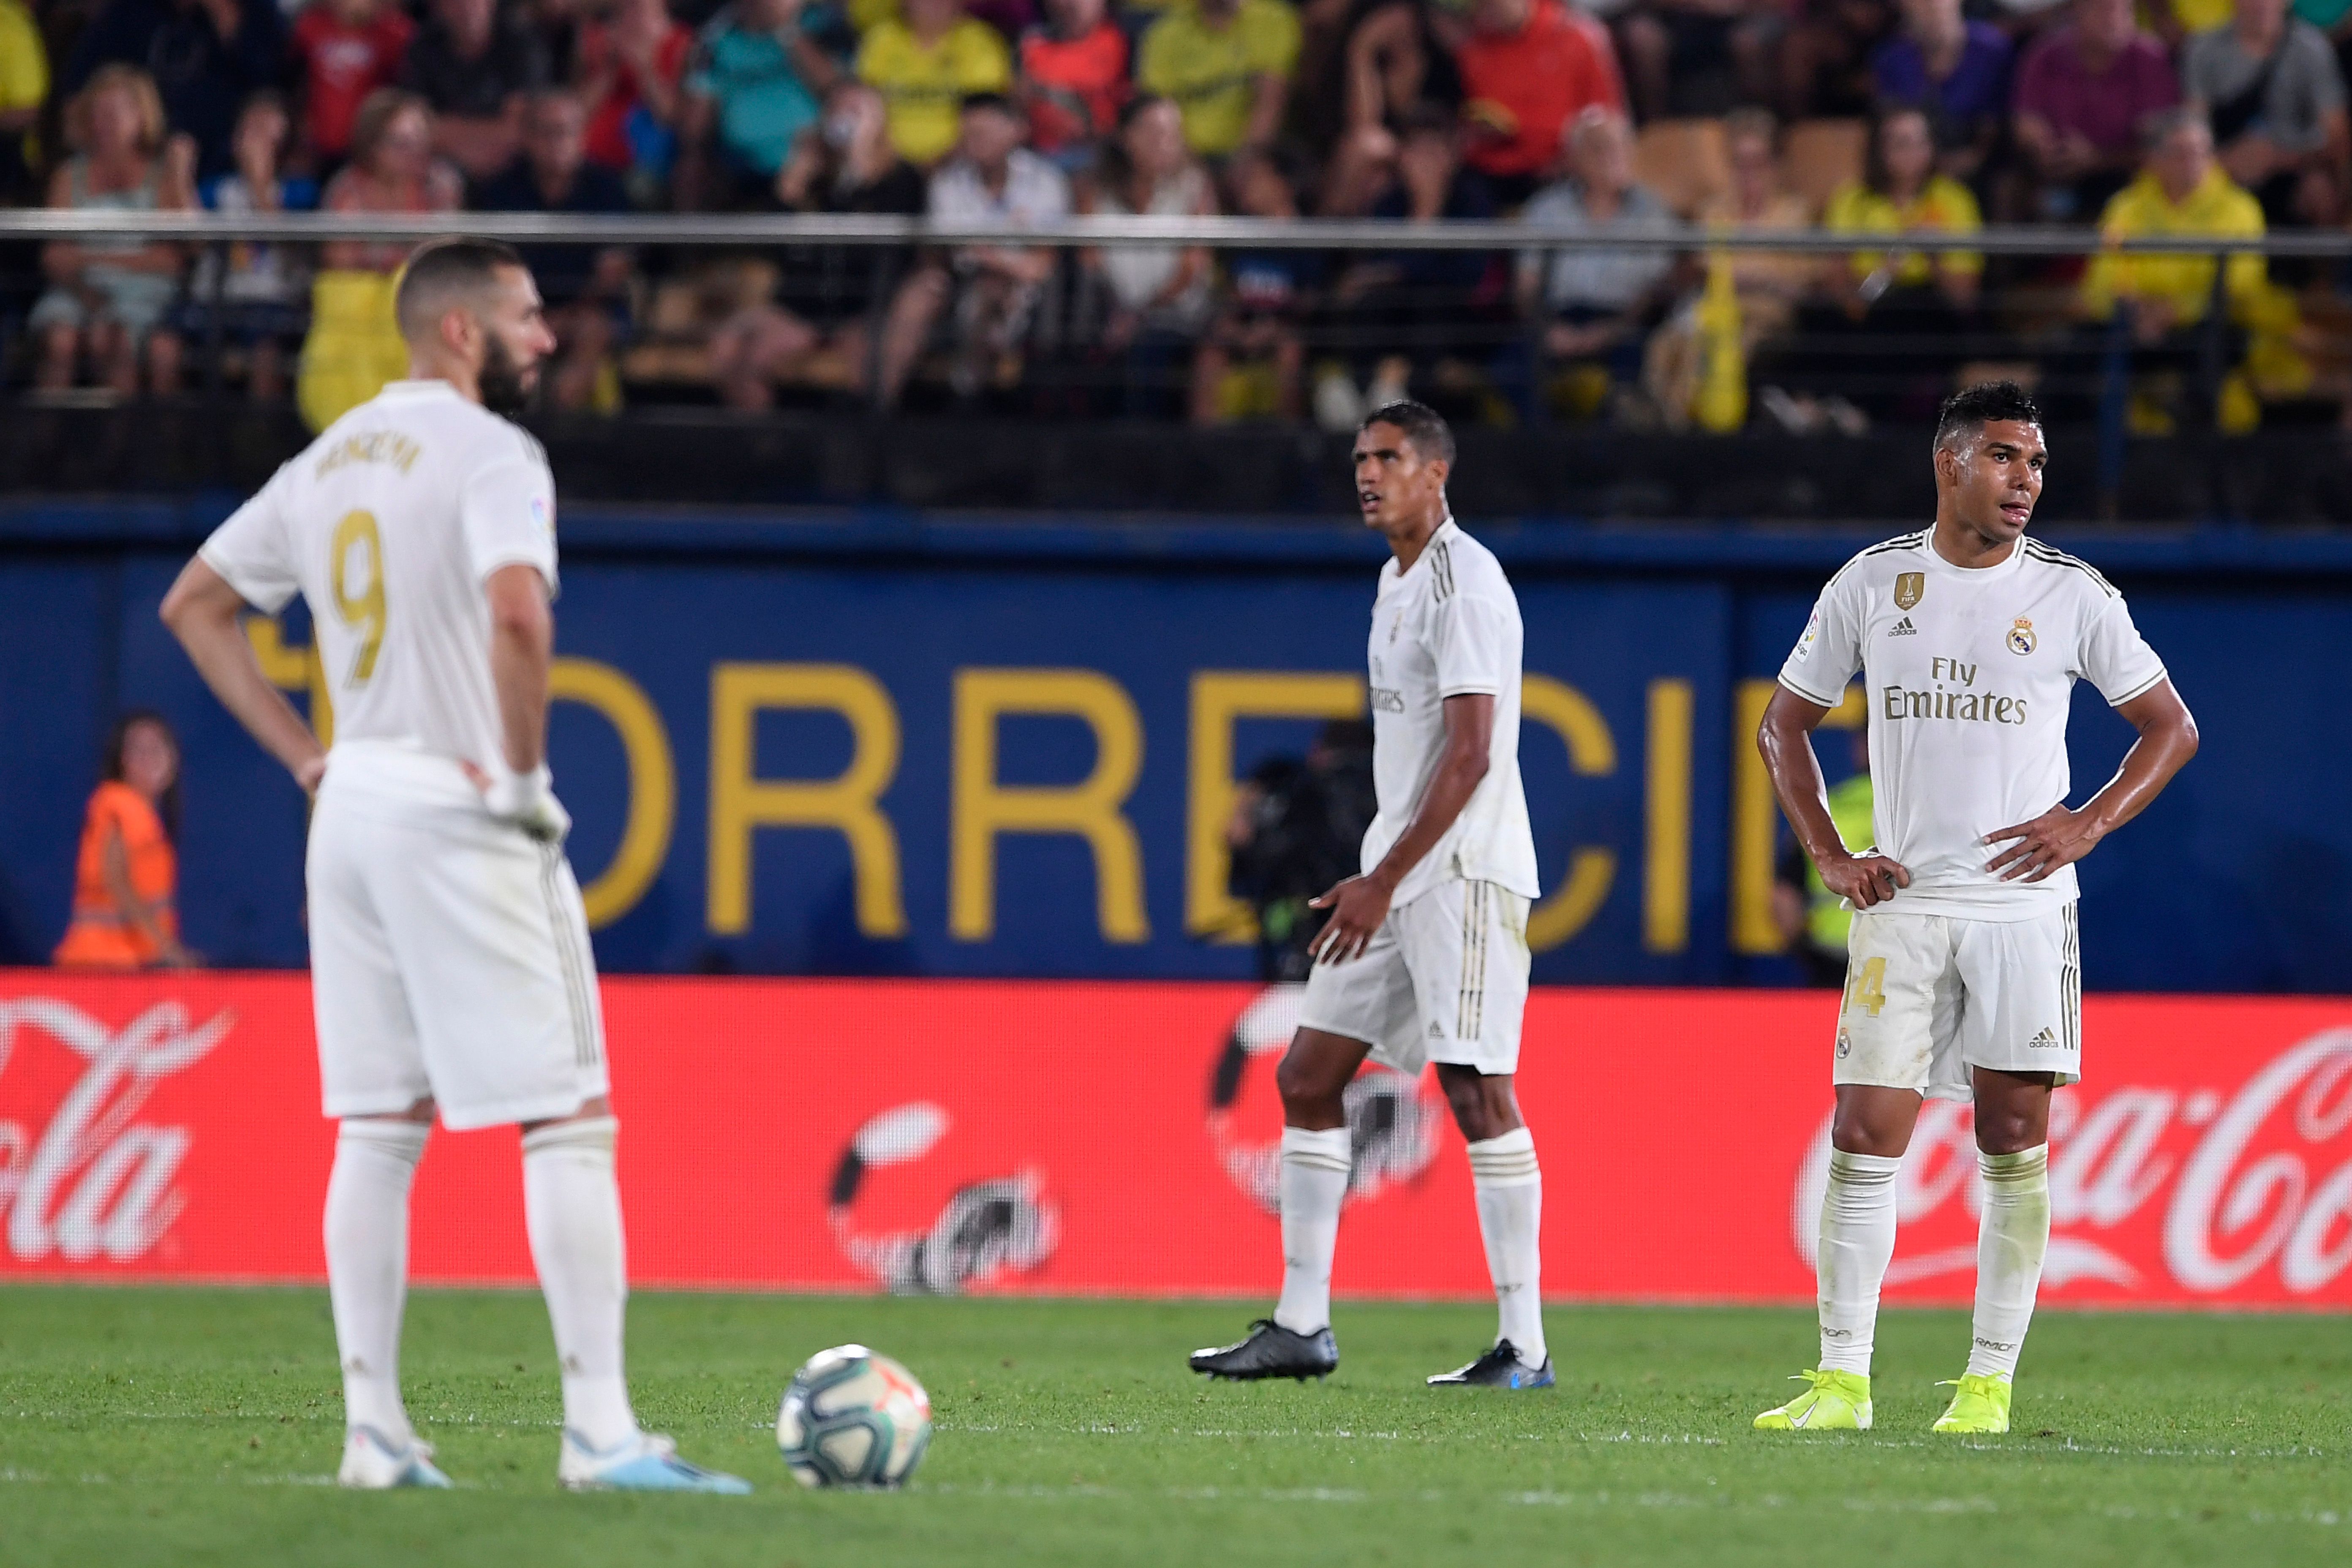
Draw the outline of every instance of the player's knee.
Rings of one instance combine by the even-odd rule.
[[[1345,1080],[1333,1081],[1332,1075],[1296,1043],[1278,1063],[1276,1076],[1276,1087],[1286,1113],[1325,1110],[1342,1099]]]
[[[1976,1117],[1976,1139],[1980,1152],[1990,1154],[2018,1153],[2047,1142],[2046,1118],[2029,1107],[1979,1108]]]

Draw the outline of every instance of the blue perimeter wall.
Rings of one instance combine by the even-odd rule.
[[[1360,673],[1379,541],[1348,525],[1290,521],[944,517],[887,511],[661,515],[581,507],[565,511],[558,653],[584,663],[552,723],[557,786],[576,818],[572,859],[599,902],[598,960],[608,970],[1232,978],[1252,972],[1248,948],[1208,936],[1217,779],[1307,742],[1313,717],[1212,715],[1219,696],[1311,708]],[[1528,623],[1527,669],[1549,680],[1551,722],[1525,730],[1521,755],[1549,893],[1577,862],[1580,908],[1552,906],[1540,930],[1539,982],[1764,984],[1793,978],[1758,930],[1768,860],[1745,730],[1823,577],[1882,531],[1473,523],[1511,568]],[[2204,728],[2204,752],[2158,805],[2082,866],[2085,978],[2105,990],[2352,991],[2352,746],[2332,699],[2352,664],[2352,541],[2201,528],[2053,534],[2116,581]],[[122,706],[162,708],[185,743],[182,906],[189,941],[217,963],[299,965],[303,800],[206,694],[152,614],[173,574],[226,500],[0,506],[0,962],[38,962],[61,931],[99,737]],[[2130,734],[2085,688],[2071,731],[2076,802],[2108,777]],[[308,626],[299,607],[275,628],[279,676],[301,704]],[[744,721],[740,764],[714,766],[714,707],[727,692]],[[1852,765],[1840,737],[1820,744],[1833,779]],[[1041,811],[1046,831],[986,829]]]

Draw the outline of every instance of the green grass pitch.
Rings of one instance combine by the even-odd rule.
[[[631,1306],[632,1382],[647,1425],[676,1434],[688,1457],[753,1478],[751,1499],[567,1497],[553,1483],[558,1399],[541,1307],[529,1293],[420,1291],[410,1303],[404,1369],[412,1411],[462,1489],[453,1494],[344,1495],[327,1483],[339,1453],[340,1404],[324,1292],[0,1286],[0,1563],[56,1563],[814,1564],[1652,1563],[2293,1564],[2352,1563],[2352,1324],[2341,1318],[2044,1314],[2028,1348],[2014,1434],[2000,1440],[1937,1439],[1927,1432],[1968,1337],[1961,1314],[1892,1311],[1880,1331],[1876,1432],[1794,1439],[1748,1429],[1812,1347],[1806,1311],[1555,1307],[1549,1321],[1562,1386],[1535,1394],[1427,1391],[1419,1380],[1475,1352],[1492,1328],[1483,1308],[1342,1305],[1343,1371],[1328,1384],[1208,1387],[1183,1370],[1183,1351],[1237,1332],[1247,1311],[1231,1304],[899,1300],[640,1293]],[[939,1436],[913,1487],[897,1495],[803,1494],[782,1472],[770,1429],[782,1381],[810,1352],[856,1338],[906,1359],[934,1394]]]

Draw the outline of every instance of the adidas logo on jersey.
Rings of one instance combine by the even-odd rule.
[[[2028,1044],[2028,1049],[2063,1049],[2063,1045],[2052,1029],[2045,1026]]]
[[[1916,629],[1906,615],[1892,627],[1888,634],[1890,637],[1916,635]]]

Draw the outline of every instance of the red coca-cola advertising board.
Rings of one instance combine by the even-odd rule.
[[[620,979],[604,982],[633,1277],[642,1285],[1157,1295],[1266,1293],[1277,1275],[1273,1070],[1297,1005],[1289,992],[1218,984]],[[323,1271],[318,1221],[333,1134],[320,1118],[305,976],[159,975],[122,979],[0,973],[0,1277],[318,1279]],[[2352,1000],[2102,997],[2085,1003],[2088,1082],[2058,1097],[2046,1300],[2084,1303],[2352,1308]],[[1545,1285],[1560,1298],[1810,1300],[1813,1221],[1825,1163],[1832,994],[1551,989],[1530,1001],[1520,1094],[1546,1169]],[[1359,1295],[1479,1298],[1486,1289],[1465,1162],[1434,1086],[1373,1069],[1349,1091],[1359,1160],[1336,1283]],[[436,1133],[416,1185],[413,1265],[425,1280],[521,1282],[530,1279],[514,1133]],[[1903,1229],[1889,1294],[1919,1302],[1966,1300],[1972,1275],[1978,1194],[1966,1110],[1931,1104],[1903,1173]]]

